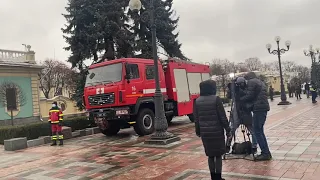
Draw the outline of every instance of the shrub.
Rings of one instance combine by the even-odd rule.
[[[50,125],[46,122],[38,122],[36,123],[28,124],[16,126],[0,126],[0,144],[4,144],[4,140],[14,138],[23,137],[27,137],[28,140],[33,139],[35,139],[41,136],[47,136],[51,134],[51,129]],[[75,118],[67,119],[63,121],[65,127],[66,126],[71,127],[72,131],[79,130],[94,126],[94,122],[87,120],[87,117],[77,117]]]
[[[282,94],[278,91],[275,91],[274,94],[275,95],[279,95]]]

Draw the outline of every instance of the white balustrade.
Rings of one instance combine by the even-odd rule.
[[[23,51],[19,51],[9,50],[0,49],[0,61],[8,61],[21,60],[19,61],[23,60],[27,60],[26,58],[27,52]]]

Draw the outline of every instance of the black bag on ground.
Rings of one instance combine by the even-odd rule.
[[[238,143],[234,143],[232,147],[232,154],[242,155],[247,154],[251,154],[252,152],[252,143],[249,141],[244,141],[246,142]]]

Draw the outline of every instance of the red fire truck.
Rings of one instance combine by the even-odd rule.
[[[102,133],[108,136],[116,135],[121,129],[133,127],[137,134],[141,136],[150,134],[154,132],[154,102],[155,84],[154,61],[150,59],[127,58],[107,61],[89,66],[89,73],[86,80],[83,99],[87,112],[88,117],[93,120],[101,130]],[[210,78],[209,71],[209,66],[181,60],[174,59],[170,59],[165,61],[159,61],[159,73],[160,85],[164,98],[164,105],[167,121],[170,122],[174,116],[182,116],[187,115],[193,123],[193,102],[199,95],[199,83]]]

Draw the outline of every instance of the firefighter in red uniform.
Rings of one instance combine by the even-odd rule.
[[[62,128],[63,114],[60,108],[58,107],[57,102],[53,102],[52,104],[52,108],[49,111],[49,120],[48,120],[51,125],[52,137],[52,142],[51,146],[55,146],[57,145],[57,141],[58,139],[60,143],[59,144],[61,147],[63,144],[63,139]]]

